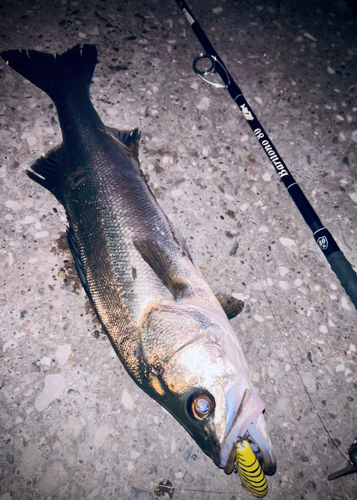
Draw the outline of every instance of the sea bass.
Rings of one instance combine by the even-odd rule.
[[[82,49],[78,45],[59,56],[36,51],[5,51],[0,55],[11,67],[49,95],[56,106],[63,137],[63,144],[37,160],[27,173],[29,177],[50,191],[64,207],[68,218],[68,243],[76,264],[77,271],[87,295],[122,364],[135,382],[175,417],[216,465],[229,473],[233,470],[238,437],[247,439],[267,474],[274,474],[276,462],[263,414],[264,406],[251,381],[243,351],[222,307],[194,264],[182,235],[162,211],[149,187],[139,166],[138,151],[140,135],[139,130],[121,131],[104,126],[90,101],[89,88],[97,60],[97,51],[94,45],[84,45]]]

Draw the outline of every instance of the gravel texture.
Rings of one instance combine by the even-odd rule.
[[[325,426],[345,453],[356,436],[357,374],[356,312],[241,114],[226,92],[202,83],[192,72],[192,59],[202,50],[174,1],[3,1],[0,7],[0,49],[34,49],[60,53],[78,43],[95,43],[100,55],[91,90],[93,102],[105,124],[122,129],[141,128],[140,160],[151,187],[165,212],[177,220],[205,277],[215,292],[230,293],[245,302],[244,311],[232,321],[248,358],[253,380],[266,404],[266,414],[278,461],[278,472],[269,480],[271,500],[351,500],[357,498],[357,474],[330,482],[327,476],[347,463],[326,432]],[[49,97],[0,62],[0,146],[1,288],[0,500],[102,500],[106,499],[149,500],[161,497],[177,500],[240,500],[252,498],[235,475],[227,476],[214,465],[167,412],[142,392],[126,374],[99,325],[80,286],[65,240],[65,215],[53,196],[27,178],[25,168],[62,141],[57,116]],[[353,266],[357,266],[357,153],[357,20],[344,0],[190,1],[190,6],[309,200]]]

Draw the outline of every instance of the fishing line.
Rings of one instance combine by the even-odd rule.
[[[264,282],[258,274],[258,279],[260,283],[269,308],[270,310],[276,325],[282,342],[287,352],[293,367],[311,403],[323,426],[329,437],[346,461],[350,461],[347,455],[341,448],[336,441],[327,427],[303,379],[295,362],[293,358],[292,354],[284,338],[284,336],[277,319],[271,303],[268,299],[268,295],[265,286]],[[287,337],[288,335],[287,330],[284,324],[282,323],[284,327]],[[249,253],[252,260],[256,262],[255,258]]]
[[[178,6],[205,51],[195,58],[193,62],[193,70],[201,79],[217,88],[225,88],[228,92],[240,110],[256,138],[260,144],[302,216],[312,232],[315,240],[357,310],[357,274],[342,252],[331,234],[323,225],[317,214],[290,172],[271,140],[246,100],[241,90],[235,82],[226,67],[199,24],[187,4],[184,0],[175,0]],[[329,431],[302,378],[290,351],[284,339],[283,334],[270,304],[268,304],[277,325],[279,333],[297,375],[307,395],[327,434],[345,459],[349,460]],[[205,78],[212,74],[218,74],[223,81],[223,85]],[[263,291],[267,301],[268,299],[265,288],[261,282]]]

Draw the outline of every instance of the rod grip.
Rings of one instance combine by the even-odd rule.
[[[338,250],[327,257],[327,259],[333,271],[334,271],[350,299],[357,310],[357,275],[350,264],[345,257],[342,251]]]

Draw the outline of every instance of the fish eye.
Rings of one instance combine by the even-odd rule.
[[[191,406],[192,413],[195,418],[199,420],[205,419],[211,414],[214,407],[214,402],[213,398],[209,395],[204,393],[200,393],[195,395],[192,399]]]

